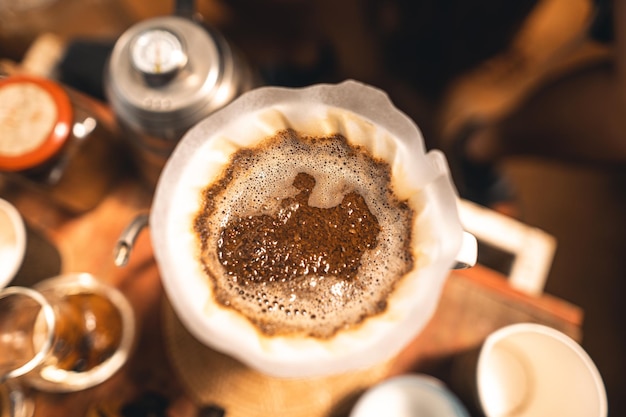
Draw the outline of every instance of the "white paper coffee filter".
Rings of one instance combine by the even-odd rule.
[[[436,151],[425,153],[423,139],[417,126],[394,106],[382,91],[353,81],[334,85],[319,85],[298,89],[266,87],[249,92],[195,126],[185,135],[165,167],[158,184],[150,218],[154,250],[166,292],[177,315],[188,330],[202,343],[232,356],[262,372],[279,377],[305,377],[331,374],[373,365],[389,358],[405,346],[426,324],[436,308],[443,284],[461,244],[462,230],[456,207],[456,195],[443,154]],[[198,248],[192,229],[193,220],[200,207],[199,198],[202,190],[219,176],[233,153],[242,147],[252,146],[288,126],[305,135],[322,136],[339,133],[353,143],[364,146],[375,156],[390,162],[395,192],[418,211],[413,228],[413,249],[417,266],[399,284],[389,300],[386,312],[351,330],[341,332],[329,340],[261,336],[251,324],[237,313],[213,302],[208,282],[197,259]]]

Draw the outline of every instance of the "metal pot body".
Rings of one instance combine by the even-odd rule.
[[[255,85],[252,72],[241,57],[218,32],[187,18],[176,16],[165,16],[142,21],[131,27],[117,40],[105,70],[105,95],[129,141],[141,174],[151,186],[155,187],[162,168],[181,138],[189,128]]]

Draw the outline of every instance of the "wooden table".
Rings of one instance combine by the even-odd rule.
[[[12,202],[20,211],[26,220],[31,236],[38,235],[41,241],[50,243],[58,252],[60,261],[59,272],[88,272],[120,288],[134,306],[138,323],[138,330],[136,346],[127,364],[109,380],[100,385],[82,392],[66,394],[31,393],[36,405],[35,416],[118,416],[122,408],[131,404],[146,404],[155,399],[168,401],[168,416],[198,416],[197,400],[185,387],[173,366],[164,342],[163,312],[164,296],[157,267],[153,259],[149,228],[140,234],[128,265],[119,269],[113,263],[113,251],[117,238],[136,215],[149,211],[152,194],[130,175],[125,175],[96,208],[82,215],[68,215],[54,208],[44,197],[0,183],[0,197]],[[550,325],[580,341],[581,336],[582,310],[552,296],[531,297],[512,289],[501,275],[479,265],[471,269],[452,272],[446,284],[438,310],[426,328],[385,370],[385,377],[407,372],[423,372],[439,377],[455,389],[454,365],[462,353],[476,349],[489,333],[502,326],[518,322],[535,322]],[[340,410],[335,409],[323,415],[345,415],[351,404],[347,399]],[[29,277],[18,277],[17,284]],[[206,409],[204,415],[211,416]],[[355,392],[352,399],[359,395]]]

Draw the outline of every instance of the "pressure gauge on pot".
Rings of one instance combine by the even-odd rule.
[[[156,85],[163,84],[170,80],[185,66],[188,61],[187,54],[182,40],[173,32],[165,29],[150,28],[143,32],[139,33],[132,42],[130,49],[130,53],[132,65],[144,76],[147,82]]]

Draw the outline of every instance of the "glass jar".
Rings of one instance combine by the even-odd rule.
[[[62,208],[72,213],[82,213],[95,207],[111,187],[119,171],[120,154],[116,150],[116,138],[111,129],[106,126],[92,110],[88,99],[52,80],[28,75],[14,75],[0,79],[0,175],[6,176],[9,180],[27,188],[43,193]]]

